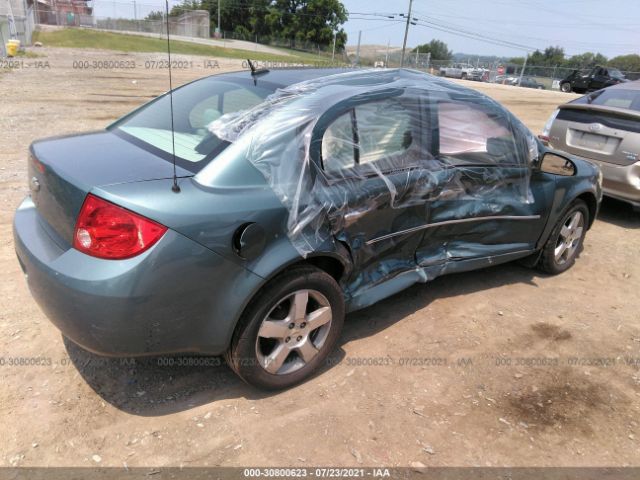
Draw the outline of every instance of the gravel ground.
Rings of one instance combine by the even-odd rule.
[[[11,226],[13,211],[27,193],[26,162],[28,143],[40,137],[102,128],[112,120],[169,88],[165,69],[144,69],[144,62],[161,56],[44,48],[36,50],[42,57],[24,60],[29,66],[0,73],[0,204],[0,269],[5,275],[0,285],[1,375],[0,400],[0,466],[206,466],[275,465],[406,466],[416,461],[426,465],[591,466],[640,465],[640,330],[638,284],[640,277],[640,217],[622,203],[606,200],[574,269],[554,278],[513,264],[440,278],[426,285],[417,285],[374,306],[348,316],[334,364],[303,385],[281,393],[264,394],[245,385],[214,358],[211,366],[164,367],[154,358],[137,362],[103,359],[67,343],[32,300],[14,253]],[[571,97],[564,94],[477,83],[467,83],[501,101],[537,133],[555,106]],[[219,59],[219,68],[206,68],[203,58],[176,56],[176,60],[194,61],[188,68],[174,70],[174,86],[209,73],[241,68],[240,61]],[[133,60],[141,67],[118,70],[74,70],[73,60]],[[11,365],[12,358],[44,358],[44,365]],[[401,358],[428,359],[401,366]],[[368,365],[371,357],[383,359],[382,365]]]

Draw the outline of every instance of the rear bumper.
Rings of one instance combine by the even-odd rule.
[[[623,166],[613,164],[590,159],[588,160],[596,164],[601,168],[603,175],[603,189],[604,195],[619,199],[627,202],[637,207],[640,207],[640,161],[631,165]]]
[[[248,300],[242,292],[253,292],[261,282],[261,278],[174,231],[168,230],[161,240],[150,249],[137,257],[119,261],[97,259],[56,243],[31,201],[28,197],[19,207],[14,218],[14,235],[16,252],[33,296],[48,318],[72,341],[95,353],[116,356],[136,356],[182,352],[221,353],[226,349],[237,320]]]

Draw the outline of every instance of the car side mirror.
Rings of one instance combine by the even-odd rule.
[[[576,174],[576,167],[574,163],[567,158],[557,154],[548,152],[543,155],[540,166],[540,170],[546,173],[563,176],[572,176]]]

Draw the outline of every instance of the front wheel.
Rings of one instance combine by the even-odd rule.
[[[574,263],[582,247],[583,242],[589,222],[589,211],[586,204],[581,200],[575,200],[570,206],[556,225],[546,243],[542,252],[539,264],[539,268],[547,273],[554,274],[559,274],[569,269]]]
[[[345,307],[342,291],[334,279],[323,271],[311,266],[301,266],[292,268],[269,282],[250,304],[244,313],[234,334],[231,345],[226,355],[227,363],[246,382],[257,387],[270,390],[288,388],[308,378],[320,367],[334,347],[340,335],[345,315]]]
[[[566,83],[562,83],[560,87],[561,91],[565,93],[571,93],[572,87],[571,89],[571,84],[568,82],[564,82]]]

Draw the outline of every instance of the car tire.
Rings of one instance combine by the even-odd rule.
[[[585,202],[581,200],[575,200],[565,211],[551,233],[543,249],[538,266],[544,272],[555,275],[563,272],[571,268],[582,249],[584,239],[589,223],[589,211]]]
[[[310,377],[324,362],[334,348],[342,329],[345,313],[345,303],[343,293],[335,279],[320,269],[307,265],[292,267],[266,284],[249,304],[242,316],[234,333],[230,347],[225,355],[228,365],[246,382],[261,389],[274,390],[289,388]]]
[[[466,73],[462,73],[461,78],[463,80],[467,80],[468,76]]]
[[[571,93],[572,90],[571,85],[569,82],[565,82],[560,85],[560,90],[565,93]]]

